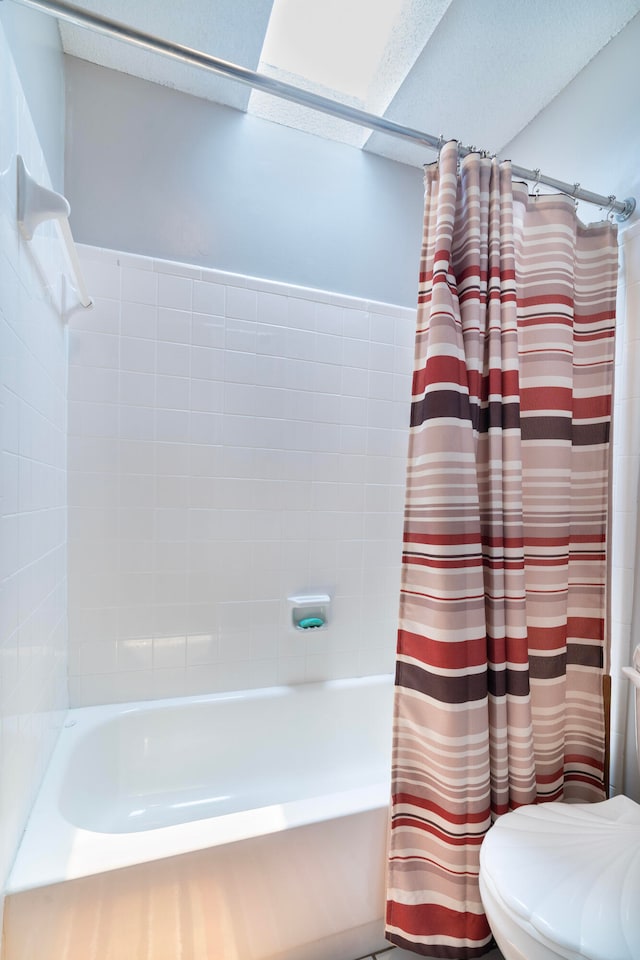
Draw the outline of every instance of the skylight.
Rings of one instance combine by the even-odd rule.
[[[274,0],[258,68],[262,74],[377,115],[384,115],[446,12],[452,0]],[[261,118],[361,148],[365,146],[371,135],[370,130],[309,108],[254,90],[249,99],[248,112]]]
[[[270,66],[305,79],[320,88],[332,90],[364,103],[381,61],[394,26],[400,14],[404,0],[280,0],[274,0],[271,16],[261,56],[261,66]]]

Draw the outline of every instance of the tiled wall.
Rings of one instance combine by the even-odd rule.
[[[60,303],[62,259],[61,243],[51,226],[42,225],[30,244],[21,239],[16,222],[16,151],[22,154],[31,173],[43,184],[50,180],[2,27],[0,26],[0,625],[0,896],[36,791],[65,713],[67,701],[66,676],[66,332],[54,301]]]
[[[621,265],[619,285],[613,459],[612,576],[611,604],[612,608],[612,787],[614,793],[627,792],[640,802],[640,779],[638,775],[635,748],[633,698],[629,697],[629,683],[621,676],[620,667],[631,662],[631,651],[640,641],[640,613],[637,553],[640,542],[638,534],[638,506],[640,483],[640,221],[620,233],[620,259]]]
[[[69,399],[70,696],[75,705],[166,696],[392,671],[394,657],[414,311],[233,275],[85,247],[80,250],[95,308],[71,319]],[[333,596],[330,627],[309,635],[289,629],[288,595],[323,591]]]

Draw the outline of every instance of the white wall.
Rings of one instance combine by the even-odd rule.
[[[82,257],[95,308],[71,319],[69,394],[69,503],[70,691],[73,704],[81,705],[391,672],[394,665],[408,415],[415,315],[413,310],[126,254],[83,248]],[[289,627],[288,595],[322,592],[331,594],[330,626],[306,635]]]
[[[71,203],[74,234],[84,243],[410,306],[415,306],[422,217],[422,171],[196,98],[66,56],[67,105],[66,189]]]
[[[23,94],[29,109],[45,159],[53,187],[59,192],[63,192],[64,170],[64,137],[65,121],[64,102],[65,98],[63,60],[59,32],[55,19],[13,2],[0,2],[0,24],[3,28],[20,81]]]
[[[49,181],[47,166],[5,35],[0,23],[0,116],[3,120],[0,141],[0,751],[0,912],[5,881],[33,800],[64,715],[67,703],[66,666],[67,639],[66,554],[66,336],[56,304],[61,299],[62,244],[50,226],[41,226],[31,244],[21,240],[16,223],[16,153],[20,151],[33,175],[43,184]]]
[[[499,155],[531,169],[538,168],[554,177],[573,183],[578,182],[585,188],[606,195],[614,193],[621,199],[633,194],[640,201],[640,62],[637,52],[640,47],[640,13],[615,37],[611,40],[587,66]],[[598,219],[601,215],[596,207],[582,204],[579,212],[585,222]]]
[[[607,195],[614,192],[621,199],[631,195],[640,199],[640,14],[595,57],[578,76],[501,154],[529,168],[539,167],[551,175]],[[640,215],[637,211],[620,232],[620,266],[613,458],[612,623],[612,791],[625,791],[640,800],[640,786],[636,768],[633,720],[627,682],[621,678],[620,665],[630,663],[632,646],[640,641],[640,608],[634,572],[637,568],[638,481],[640,474],[640,390],[640,247],[638,243]],[[597,207],[581,204],[580,215],[586,222],[602,216]]]

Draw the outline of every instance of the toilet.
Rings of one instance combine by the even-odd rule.
[[[558,802],[522,807],[501,817],[486,835],[480,854],[480,893],[489,924],[505,960],[640,960],[640,805],[622,795],[596,804],[567,804]],[[635,687],[637,744],[640,744],[640,646],[634,653],[634,668],[623,668]]]

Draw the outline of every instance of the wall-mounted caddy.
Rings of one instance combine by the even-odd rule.
[[[31,240],[35,230],[40,223],[53,219],[58,221],[65,244],[69,262],[75,278],[75,288],[81,303],[84,307],[92,307],[92,301],[86,289],[75,245],[68,221],[70,205],[64,196],[39,184],[29,173],[22,157],[17,155],[17,218],[19,227],[25,240]]]
[[[295,629],[303,631],[311,631],[325,629],[328,624],[328,614],[331,598],[325,594],[316,595],[300,595],[287,597],[291,608],[291,624]]]

